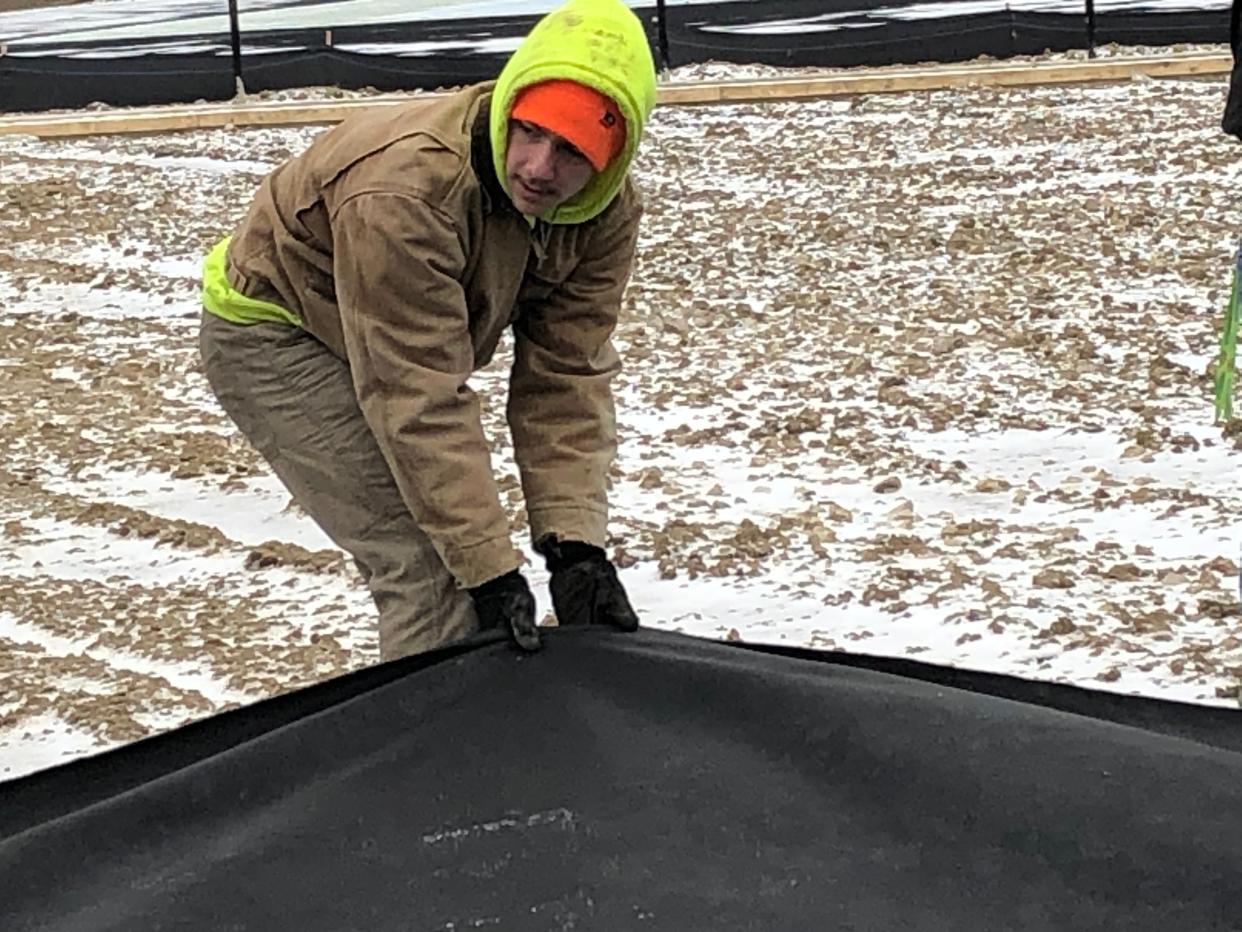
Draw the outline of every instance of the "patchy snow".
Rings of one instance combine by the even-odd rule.
[[[623,443],[614,472],[612,550],[645,624],[702,635],[891,655],[1201,703],[1234,704],[1242,674],[1238,605],[1237,434],[1212,426],[1210,367],[1237,234],[1242,158],[1216,127],[1226,84],[1216,78],[1013,89],[980,88],[793,103],[658,109],[636,170],[648,198],[640,254],[616,338],[628,365],[617,386]],[[301,126],[54,141],[0,137],[0,364],[7,402],[0,410],[6,457],[0,472],[0,776],[14,776],[375,661],[374,609],[351,564],[299,510],[218,408],[197,367],[197,268],[202,253],[240,217],[263,173],[306,145],[319,128]],[[477,379],[507,488],[516,474],[501,421],[507,350]],[[525,544],[520,491],[507,489],[516,539]],[[747,70],[703,65],[697,77],[742,76]],[[530,569],[544,611],[546,574]]]
[[[71,726],[55,713],[41,712],[24,716],[19,724],[10,727],[6,734],[6,753],[0,756],[0,780],[16,778],[27,773],[65,763],[75,758],[99,752],[101,748],[100,742],[90,730]]]

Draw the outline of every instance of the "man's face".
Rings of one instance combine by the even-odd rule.
[[[520,212],[529,216],[544,215],[581,192],[595,172],[593,167],[583,154],[562,137],[533,123],[510,119],[508,144],[505,163],[506,181],[511,199]]]

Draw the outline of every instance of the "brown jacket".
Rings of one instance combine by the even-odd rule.
[[[578,225],[532,224],[515,210],[495,177],[487,125],[490,85],[478,85],[446,98],[361,114],[335,127],[269,176],[227,250],[227,282],[242,294],[288,308],[334,353],[349,363],[362,412],[378,440],[406,503],[461,586],[472,587],[519,566],[482,429],[478,399],[466,383],[471,373],[489,362],[505,327],[513,327],[515,350],[507,411],[534,540],[548,535],[605,544],[607,471],[615,453],[615,418],[609,383],[621,365],[610,340],[633,259],[641,204],[628,178],[617,197],[595,218]]]

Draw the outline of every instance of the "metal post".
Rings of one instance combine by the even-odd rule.
[[[666,4],[665,0],[656,0],[657,38],[659,56],[662,60],[660,64],[661,68],[666,74],[671,67],[668,39]]]
[[[241,45],[238,4],[236,0],[228,0],[233,73],[235,80],[235,89],[238,96],[243,96],[245,92],[242,74]]]
[[[1085,0],[1086,6],[1086,37],[1088,56],[1091,60],[1096,57],[1096,24],[1094,0]]]

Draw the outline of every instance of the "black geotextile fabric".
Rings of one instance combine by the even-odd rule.
[[[0,786],[0,930],[425,930],[506,929],[1192,930],[1239,929],[1238,890],[1242,888],[1242,744],[1236,713],[875,658],[730,645],[663,633],[554,629],[536,656],[493,642],[379,666]]]

